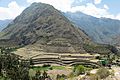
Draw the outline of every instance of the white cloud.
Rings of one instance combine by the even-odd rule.
[[[94,4],[90,3],[88,3],[85,5],[78,6],[72,7],[71,6],[74,1],[75,0],[58,0],[60,1],[56,0],[33,0],[35,1],[31,0],[27,0],[27,2],[31,3],[36,2],[40,2],[50,4],[52,5],[59,10],[64,11],[62,12],[67,12],[68,11],[73,12],[80,11],[86,14],[91,15],[97,17],[103,17],[103,16],[108,14],[106,7],[107,8],[108,8],[106,4],[105,7],[105,8],[97,8]],[[99,3],[102,1],[100,0],[95,0],[95,3]]]
[[[116,19],[120,20],[120,13],[116,15],[115,19]]]
[[[13,1],[7,5],[9,6],[7,7],[0,7],[0,20],[9,19],[13,19],[21,13],[25,8],[26,7],[22,7],[18,5],[15,1]]]
[[[109,9],[109,7],[105,4],[104,3],[104,8],[107,9]]]
[[[92,16],[99,18],[103,17],[107,18],[116,19],[120,20],[120,14],[114,15],[110,13],[109,12],[108,10],[109,8],[106,4],[102,7],[104,8],[99,8],[95,6],[95,5],[91,3],[87,3],[85,7],[85,5],[73,7],[70,9],[70,12],[75,12],[79,11]]]
[[[81,6],[72,7],[70,11],[73,12],[80,11],[86,14],[94,16],[100,18],[100,17],[104,17],[104,16],[109,14],[107,11],[107,9],[101,8],[97,8],[94,4],[90,3],[87,3],[85,7],[85,5]]]
[[[60,1],[56,0],[27,0],[28,3],[39,2],[46,3],[54,6],[56,9],[61,10],[65,12],[69,10],[70,10],[71,6],[71,4],[72,4],[74,0],[58,0]]]
[[[54,6],[55,8],[64,12],[70,11],[71,12],[81,11],[82,12],[89,15],[100,18],[101,17],[111,18],[114,19],[119,19],[120,21],[120,14],[116,15],[114,15],[110,13],[109,14],[109,10],[108,12],[109,8],[105,3],[102,8],[96,7],[95,3],[96,4],[98,4],[102,1],[100,0],[94,0],[95,4],[91,3],[86,3],[86,5],[77,6],[71,7],[72,3],[76,0],[58,0],[60,1],[56,0],[27,0],[27,2],[31,4],[31,3],[36,2],[40,2],[49,4]],[[7,7],[0,7],[0,20],[8,19],[12,19],[19,15],[23,10],[24,9],[26,8],[21,6],[20,6],[14,1],[13,1],[7,5],[9,6]],[[80,0],[83,1],[85,0]]]
[[[95,5],[96,4],[100,4],[102,0],[94,0]]]
[[[76,0],[58,0],[60,1],[56,0],[27,0],[28,3],[39,2],[46,3],[52,5],[57,9],[62,11],[65,12],[69,11],[72,12],[80,11],[84,13],[98,18],[103,17],[115,19],[119,19],[120,21],[120,14],[116,16],[112,14],[110,14],[108,10],[109,10],[109,7],[105,4],[104,3],[103,8],[100,8],[96,7],[95,3],[96,4],[100,4],[102,0],[94,0],[94,4],[92,3],[86,3],[86,5],[77,6],[73,7],[71,7],[72,3]],[[81,0],[79,1],[83,1],[85,0]]]

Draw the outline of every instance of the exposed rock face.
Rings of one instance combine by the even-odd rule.
[[[82,52],[84,51],[83,47],[83,43],[90,42],[90,40],[88,36],[81,30],[73,25],[72,24],[67,18],[62,15],[62,13],[57,10],[52,6],[47,4],[39,3],[33,3],[30,7],[26,8],[19,16],[15,18],[12,23],[8,25],[9,26],[2,31],[4,33],[1,38],[4,39],[11,39],[15,41],[20,45],[32,45],[37,46],[43,50],[43,51],[54,52]]]

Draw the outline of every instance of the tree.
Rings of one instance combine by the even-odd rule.
[[[33,66],[34,64],[33,60],[32,59],[31,57],[30,59],[29,62],[30,60],[30,65]]]
[[[118,49],[116,47],[112,46],[111,47],[111,52],[114,53],[118,53]]]
[[[29,80],[29,63],[24,61],[16,62],[13,61],[13,63],[10,63],[10,66],[5,69],[7,77],[8,77],[13,80]],[[14,59],[13,58],[13,60],[14,60]],[[11,61],[11,62],[12,62],[12,61]]]
[[[2,75],[2,61],[0,57],[0,75]],[[0,56],[1,57],[1,56]]]
[[[57,74],[56,80],[65,80],[67,78],[66,75],[62,74],[62,75]]]
[[[29,74],[28,76],[29,72],[29,62],[20,60],[18,56],[14,54],[9,52],[9,49],[6,50],[8,51],[3,51],[4,53],[0,55],[0,61],[1,59],[0,66],[0,70],[4,70],[6,72],[3,74],[7,75],[4,77],[7,77],[11,79],[12,80],[29,80]],[[2,49],[5,50],[7,49]]]
[[[43,78],[45,78],[43,79],[48,78],[48,76],[45,70],[43,73]]]
[[[32,80],[42,80],[43,76],[42,78],[42,74],[39,70],[37,71],[36,72],[36,73]]]
[[[50,80],[51,80],[50,75],[49,77],[46,71],[43,72],[43,73],[39,71],[37,71],[35,75],[32,79],[33,80],[47,80],[45,79]]]

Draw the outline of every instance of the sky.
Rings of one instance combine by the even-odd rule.
[[[77,12],[79,11],[84,13],[98,18],[103,17],[107,18],[116,19],[120,20],[120,0],[0,0],[0,20],[10,19],[14,19],[16,16],[20,15],[21,12],[27,7],[34,2],[39,2],[46,3],[52,5],[57,9],[63,12]]]

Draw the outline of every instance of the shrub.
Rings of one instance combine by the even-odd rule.
[[[103,79],[109,76],[110,74],[110,72],[105,68],[100,68],[97,72],[97,76],[98,74],[100,78]]]
[[[95,74],[96,75],[91,75],[90,78],[90,80],[100,80],[100,79],[99,75]]]
[[[67,76],[63,74],[61,75],[57,74],[56,80],[64,80],[68,77]]]
[[[76,66],[74,68],[74,72],[76,76],[81,75],[79,74],[84,74],[85,72],[85,67],[81,65]]]

